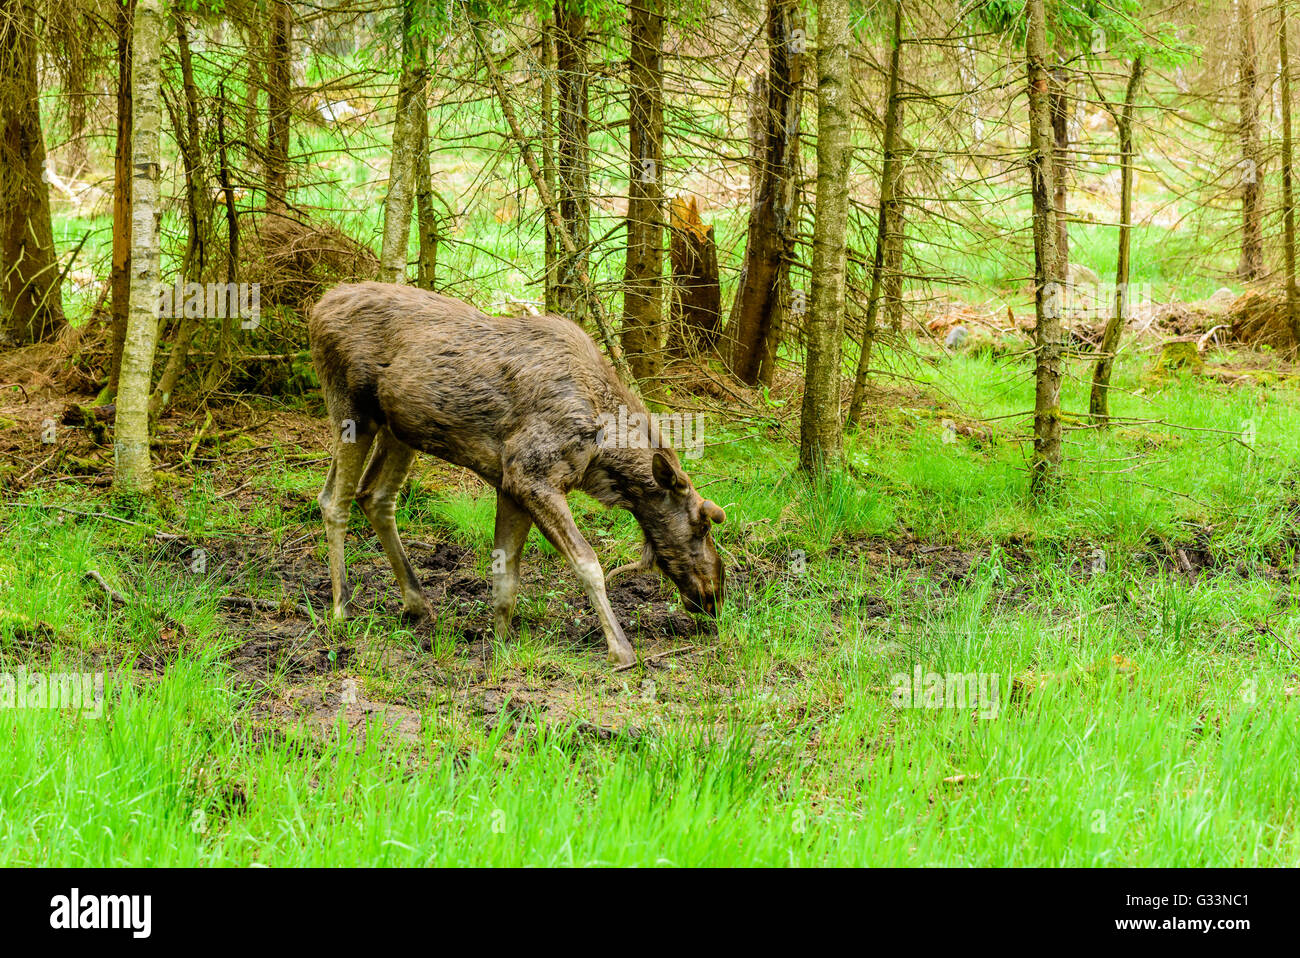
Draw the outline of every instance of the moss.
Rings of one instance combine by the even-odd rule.
[[[1183,340],[1177,340],[1163,344],[1157,366],[1163,370],[1188,369],[1198,372],[1204,368],[1204,363],[1194,342]]]

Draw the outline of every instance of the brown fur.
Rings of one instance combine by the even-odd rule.
[[[690,609],[714,613],[723,591],[723,571],[709,529],[726,514],[696,493],[672,449],[613,448],[598,441],[600,415],[647,411],[643,403],[624,387],[588,335],[563,317],[490,317],[463,302],[414,288],[376,283],[341,285],[325,295],[310,314],[309,327],[312,354],[335,430],[335,459],[320,500],[330,540],[336,616],[345,612],[342,540],[352,491],[377,530],[403,590],[409,613],[428,613],[392,521],[393,501],[416,449],[471,470],[498,490],[496,545],[502,561],[494,564],[494,607],[498,632],[508,628],[518,581],[518,555],[533,521],[575,567],[595,606],[614,661],[625,664],[634,657],[605,597],[604,581],[592,550],[575,527],[564,496],[578,488],[605,504],[631,510],[646,536],[647,557],[676,583]],[[356,443],[340,442],[350,420]],[[363,476],[360,472],[371,444],[376,447]]]

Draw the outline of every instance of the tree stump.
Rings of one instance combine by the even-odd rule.
[[[1187,369],[1194,372],[1200,372],[1203,368],[1204,364],[1197,347],[1195,338],[1184,337],[1166,342],[1162,347],[1158,363],[1159,368],[1164,371],[1169,371],[1179,369]]]
[[[671,237],[670,256],[673,278],[673,291],[667,351],[670,358],[678,359],[701,355],[712,351],[716,346],[720,322],[721,300],[717,253],[712,227],[704,224],[699,214],[697,202],[693,197],[689,202],[676,196],[670,203],[670,221]]]

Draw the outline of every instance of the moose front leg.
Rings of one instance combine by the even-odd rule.
[[[505,492],[498,491],[495,524],[494,549],[492,555],[493,606],[494,630],[497,637],[503,640],[509,637],[518,593],[520,558],[534,519],[515,499]]]
[[[627,666],[636,663],[636,655],[618,623],[607,596],[604,577],[596,554],[577,528],[563,494],[553,490],[521,492],[516,497],[529,512],[541,531],[573,567],[596,612],[607,644],[609,661],[616,666]]]
[[[396,502],[415,452],[412,448],[400,442],[385,425],[379,432],[374,452],[358,487],[357,501],[369,520],[388,558],[403,596],[404,613],[408,617],[418,619],[431,617],[431,610],[421,590],[420,583],[399,536],[395,520]]]

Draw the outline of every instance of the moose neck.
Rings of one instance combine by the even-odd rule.
[[[583,489],[605,505],[621,507],[632,513],[650,540],[654,541],[654,531],[661,528],[668,505],[668,495],[653,476],[652,462],[656,449],[624,448],[605,448],[589,469]]]

